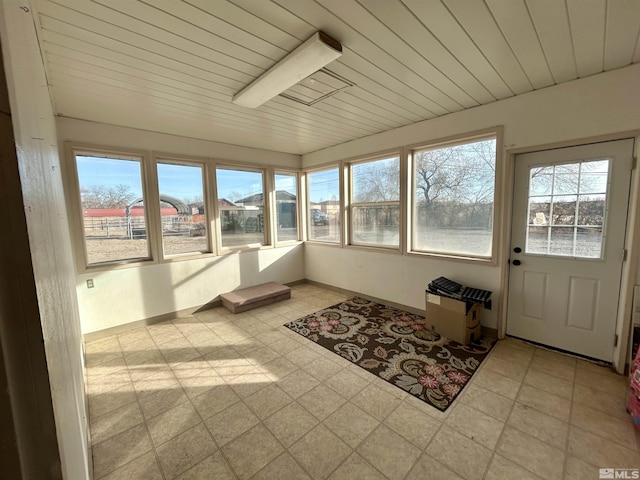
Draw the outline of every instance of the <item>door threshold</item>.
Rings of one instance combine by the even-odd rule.
[[[605,361],[595,358],[580,354],[544,344],[519,337],[511,335],[506,335],[506,338],[510,338],[521,341],[528,344],[550,351],[563,354],[569,356],[580,359],[588,361],[591,363],[596,364],[602,366],[608,366],[613,368],[613,363]]]

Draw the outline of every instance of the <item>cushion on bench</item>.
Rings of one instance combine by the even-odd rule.
[[[263,284],[234,291],[220,295],[220,299],[224,307],[234,313],[239,313],[273,303],[282,300],[291,298],[291,291],[290,287],[273,282]]]

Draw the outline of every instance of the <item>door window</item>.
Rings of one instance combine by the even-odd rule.
[[[584,162],[547,166],[530,167],[526,253],[531,254],[601,259],[603,255],[603,230],[605,219],[610,160],[593,160]]]

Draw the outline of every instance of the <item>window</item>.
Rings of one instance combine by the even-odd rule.
[[[355,245],[366,245],[390,247],[399,247],[399,221],[400,217],[399,198],[400,194],[399,177],[399,156],[392,157],[352,164],[350,168],[351,182],[351,201],[350,205],[351,235],[351,243]]]
[[[584,258],[602,258],[603,248],[603,228],[605,220],[609,166],[609,160],[597,160],[553,166],[535,167],[530,169],[527,235],[525,253],[532,254],[566,256]]]
[[[308,207],[309,239],[318,241],[334,243],[340,243],[340,199],[339,176],[339,170],[337,167],[329,169],[318,171],[308,173],[308,196],[309,200]]]
[[[264,214],[263,175],[262,171],[244,170],[225,168],[216,168],[216,176],[222,247],[231,247],[260,245],[265,243]]]
[[[412,251],[472,257],[489,258],[492,254],[496,155],[496,137],[475,139],[469,141],[423,149],[417,149],[412,152]]]
[[[157,166],[163,249],[165,256],[199,252],[206,252],[208,248],[207,222],[205,212],[203,173],[204,169],[202,165],[178,164],[158,161]]]
[[[75,160],[82,212],[82,220],[87,265],[92,265],[110,262],[150,258],[147,236],[147,223],[145,214],[142,173],[142,159],[133,157],[129,158],[75,152]]]
[[[296,241],[299,239],[297,219],[298,215],[297,204],[297,174],[275,173],[275,180],[276,224],[276,242]]]

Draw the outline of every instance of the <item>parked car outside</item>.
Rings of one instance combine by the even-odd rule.
[[[329,223],[329,218],[327,214],[318,209],[312,209],[311,212],[311,220],[313,225],[328,225]]]

